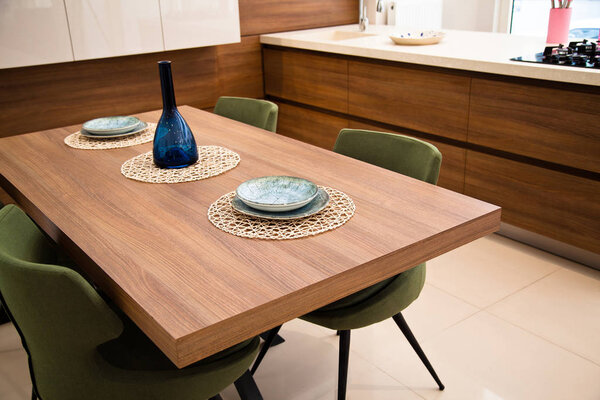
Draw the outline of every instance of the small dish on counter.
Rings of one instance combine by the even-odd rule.
[[[103,133],[105,134],[92,133],[83,128],[79,131],[81,135],[89,138],[100,139],[105,139],[123,137],[136,134],[141,132],[147,128],[148,124],[142,121],[138,121],[140,122],[131,130],[123,133]]]
[[[314,183],[303,178],[286,176],[266,176],[248,180],[239,185],[236,191],[237,198],[248,206],[258,210],[269,212],[284,212],[298,209],[308,204],[317,196],[318,188]]]
[[[440,42],[445,36],[444,32],[438,31],[420,31],[400,32],[389,35],[396,45],[427,45],[436,44]]]
[[[272,212],[260,210],[249,206],[246,204],[236,195],[231,202],[233,209],[246,215],[265,219],[278,220],[291,220],[303,218],[313,215],[323,210],[328,204],[330,199],[328,194],[325,190],[318,188],[316,196],[307,204],[302,207],[293,210],[280,212]]]
[[[125,133],[134,130],[141,121],[137,118],[132,116],[112,116],[99,118],[88,121],[83,124],[83,129],[91,134],[104,135]]]

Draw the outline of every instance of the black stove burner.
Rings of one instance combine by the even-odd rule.
[[[589,42],[586,38],[580,42],[572,42],[566,47],[561,44],[557,46],[547,46],[542,53],[538,53],[533,56],[527,57],[520,57],[510,58],[514,61],[518,61],[538,63],[585,68],[600,68],[600,46],[593,42]]]

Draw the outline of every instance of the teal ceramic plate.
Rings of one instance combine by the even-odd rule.
[[[282,212],[271,212],[259,210],[251,207],[244,203],[236,195],[232,201],[232,207],[239,212],[251,216],[260,218],[276,220],[292,220],[307,217],[316,214],[325,208],[329,202],[329,196],[326,191],[322,189],[318,189],[316,197],[306,205],[300,208],[294,210]]]
[[[146,129],[148,126],[147,122],[140,121],[138,125],[132,130],[124,133],[112,134],[95,134],[88,132],[85,129],[81,129],[80,134],[83,136],[96,139],[107,139],[111,138],[122,137],[136,134]]]
[[[318,189],[316,185],[312,182],[302,178],[286,176],[264,176],[266,177],[254,178],[242,183],[236,190],[236,196],[248,206],[264,211],[275,212],[281,212],[293,210],[304,206],[314,199],[317,194]]]
[[[115,134],[124,133],[132,130],[141,122],[138,118],[131,116],[112,116],[108,117],[99,118],[88,121],[83,124],[83,129],[92,134]]]

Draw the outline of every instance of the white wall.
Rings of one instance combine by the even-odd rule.
[[[442,25],[443,29],[451,29],[481,31],[494,31],[495,21],[495,14],[496,4],[500,0],[444,0]]]

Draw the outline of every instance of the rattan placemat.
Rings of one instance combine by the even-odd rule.
[[[354,215],[355,205],[351,198],[343,192],[327,187],[322,187],[328,194],[330,198],[329,204],[321,211],[311,216],[292,220],[271,220],[248,216],[238,212],[233,209],[231,202],[235,195],[233,191],[222,196],[209,207],[208,218],[216,227],[224,231],[237,236],[249,238],[282,240],[300,238],[314,235],[334,229],[344,224]]]
[[[151,151],[135,157],[125,162],[121,167],[121,171],[124,176],[130,179],[151,183],[179,183],[200,180],[221,174],[237,166],[240,160],[240,156],[236,153],[223,147],[217,146],[198,146],[198,154],[199,158],[197,162],[190,166],[178,169],[168,169],[158,168],[153,161],[153,155]]]
[[[94,150],[101,149],[111,149],[122,148],[149,142],[153,140],[156,127],[156,123],[147,123],[147,128],[140,132],[134,135],[112,138],[101,138],[97,139],[84,136],[77,132],[74,133],[68,136],[64,139],[65,144],[73,148]]]

